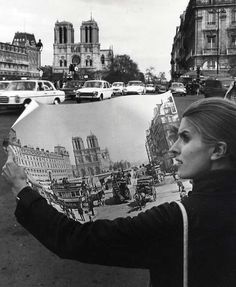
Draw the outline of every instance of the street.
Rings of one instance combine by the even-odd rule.
[[[66,286],[95,287],[101,286],[106,287],[115,286],[124,287],[139,287],[147,286],[148,278],[148,272],[145,270],[128,269],[84,264],[68,260],[64,260],[59,258],[50,252],[36,240],[16,222],[14,215],[15,200],[9,191],[7,186],[0,176],[1,195],[0,196],[0,216],[1,220],[0,237],[1,260],[0,265],[2,286],[8,286],[15,287],[22,286],[26,287],[39,286],[51,287],[49,286],[64,287]],[[132,211],[132,201],[125,204],[102,206],[96,209],[96,219],[106,218],[111,219],[121,216],[135,216],[139,211],[136,210]],[[147,204],[143,211],[165,201],[175,200],[179,199],[178,187],[170,176],[166,178],[166,184],[162,185],[157,188],[157,198],[155,202],[151,202]],[[19,113],[9,112],[0,112],[0,143],[7,137],[9,129],[19,115]],[[175,98],[178,110],[181,115],[186,107],[192,102],[200,98],[196,96],[179,97]],[[6,159],[4,152],[0,148],[0,167],[1,169]],[[183,183],[188,191],[191,187],[189,181]],[[109,201],[111,195],[107,194],[105,198]],[[70,101],[65,103],[69,105]]]

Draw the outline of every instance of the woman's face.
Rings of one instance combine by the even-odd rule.
[[[184,117],[181,122],[179,129],[178,134],[179,135],[177,141],[173,145],[170,150],[174,155],[177,164],[179,177],[191,179],[196,177],[210,170],[212,164],[211,157],[214,147],[208,145],[202,142],[202,139],[200,134],[187,118]]]

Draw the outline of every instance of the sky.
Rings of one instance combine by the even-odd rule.
[[[126,54],[130,56],[133,61],[137,63],[141,72],[145,73],[146,69],[153,66],[157,75],[161,72],[165,72],[168,79],[170,78],[170,55],[176,28],[180,23],[180,16],[186,8],[189,0],[145,0],[69,0],[65,1],[51,0],[0,0],[0,42],[12,42],[15,32],[23,32],[34,33],[37,42],[40,38],[43,44],[42,61],[42,65],[52,65],[53,59],[54,28],[56,21],[67,21],[73,23],[75,34],[75,43],[79,43],[80,39],[80,26],[82,22],[90,19],[92,17],[98,23],[101,48],[106,49],[112,46],[115,55],[121,55]]]
[[[92,134],[96,135],[101,149],[108,148],[112,162],[126,160],[132,163],[139,164],[148,162],[147,153],[145,148],[146,136],[146,131],[149,127],[154,116],[154,107],[164,101],[172,94],[168,93],[157,95],[148,95],[142,96],[138,95],[114,98],[111,100],[104,100],[103,102],[85,103],[78,105],[41,105],[31,113],[19,121],[16,122],[13,127],[22,145],[43,148],[52,152],[57,144],[66,147],[73,165],[74,161],[72,142],[72,137],[82,137],[86,148],[86,137]]]

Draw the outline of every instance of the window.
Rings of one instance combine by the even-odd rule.
[[[212,11],[208,11],[207,23],[210,25],[212,25],[216,24],[216,13],[215,13]]]
[[[209,70],[213,70],[216,69],[216,62],[212,60],[209,60],[207,63],[207,67]]]
[[[211,48],[215,48],[216,42],[216,35],[209,35],[208,34],[207,39],[208,48],[213,49]]]
[[[236,47],[236,35],[231,35],[231,42],[232,46]]]
[[[44,85],[44,89],[47,90],[54,90],[53,87],[50,82],[45,82],[43,83]]]
[[[233,9],[231,15],[231,21],[232,23],[236,23],[236,9]]]

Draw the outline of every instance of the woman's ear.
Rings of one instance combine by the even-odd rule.
[[[211,156],[211,160],[215,160],[225,157],[227,153],[227,143],[223,142],[224,141],[220,141],[216,143],[213,151]]]

